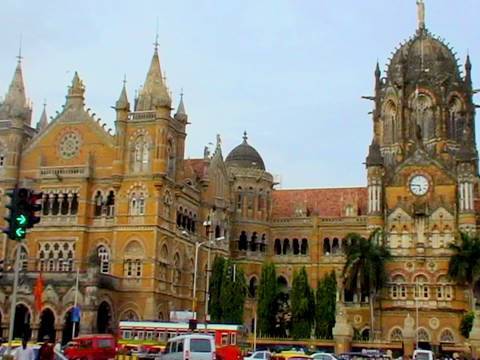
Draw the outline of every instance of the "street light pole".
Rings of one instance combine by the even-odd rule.
[[[192,312],[195,320],[197,318],[196,313],[196,296],[197,278],[198,260],[199,250],[202,245],[206,244],[207,241],[203,241],[205,242],[201,242],[195,243],[195,250],[194,271],[193,283],[192,304]]]
[[[22,250],[21,243],[17,246],[16,254],[16,258],[14,266],[15,266],[14,273],[14,281],[12,293],[10,301],[11,301],[10,317],[9,328],[9,333],[7,350],[6,354],[10,355],[13,337],[14,323],[15,319],[16,307],[17,291],[18,285],[18,281],[20,266],[20,255]]]

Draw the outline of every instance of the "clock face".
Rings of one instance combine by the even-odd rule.
[[[428,192],[429,188],[429,184],[428,180],[425,176],[421,175],[415,175],[412,179],[411,177],[409,188],[410,186],[410,190],[414,195],[419,196],[425,195]]]

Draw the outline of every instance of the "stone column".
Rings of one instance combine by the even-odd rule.
[[[335,325],[332,331],[335,342],[335,353],[340,354],[351,350],[351,345],[353,337],[353,327],[348,322],[345,306],[342,302],[337,302],[336,320]]]
[[[404,321],[404,326],[402,330],[403,342],[404,354],[402,355],[412,357],[415,346],[415,339],[416,335],[414,325],[414,319],[409,315],[411,314],[407,314],[407,316]]]
[[[479,314],[476,310],[475,315],[475,317],[473,323],[472,329],[471,329],[469,337],[471,349],[472,359],[479,359],[480,355],[480,321]]]

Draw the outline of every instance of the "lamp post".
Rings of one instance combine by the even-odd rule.
[[[196,318],[196,294],[197,278],[198,258],[199,250],[202,245],[206,244],[209,240],[205,240],[207,241],[199,242],[195,243],[195,250],[194,271],[193,283],[192,304],[192,312],[195,320]]]

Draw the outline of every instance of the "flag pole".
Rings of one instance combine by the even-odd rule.
[[[75,312],[77,307],[78,297],[79,279],[80,262],[77,266],[76,277],[75,293],[74,302],[74,307],[72,311]],[[72,332],[72,340],[75,336],[76,324],[76,321],[73,321]]]

